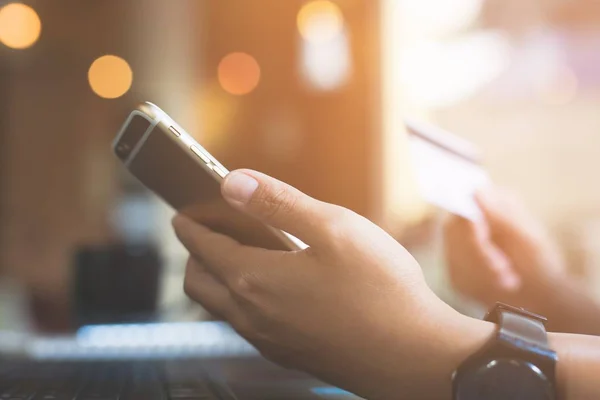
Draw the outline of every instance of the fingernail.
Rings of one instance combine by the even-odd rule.
[[[242,203],[246,203],[249,201],[259,185],[258,181],[246,174],[239,172],[232,172],[227,177],[224,183],[223,191],[223,195],[229,199],[235,201]]]

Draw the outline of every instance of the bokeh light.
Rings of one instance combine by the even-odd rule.
[[[484,88],[500,76],[509,67],[511,59],[511,46],[507,37],[497,32],[475,31],[450,40],[438,41],[439,40],[418,41],[411,45],[407,45],[402,52],[403,65],[392,72],[395,76],[394,80],[402,86],[394,88],[414,105],[428,109],[449,107],[457,104],[480,92]]]
[[[223,58],[218,67],[218,79],[221,86],[227,92],[234,95],[244,95],[253,91],[259,85],[261,74],[261,69],[256,59],[250,55],[245,53],[238,52],[232,53]]]
[[[342,13],[339,7],[333,2],[326,0],[318,0],[307,3],[303,6],[298,15],[297,20],[298,30],[304,39],[310,41],[328,41],[337,37],[343,32],[344,26],[344,21]]]
[[[8,47],[16,49],[24,49],[30,47],[39,39],[41,32],[41,22],[39,16],[32,7],[19,3],[9,3],[0,9],[0,41]]]
[[[103,98],[112,99],[123,96],[131,87],[133,79],[133,73],[128,63],[122,58],[112,55],[105,55],[95,60],[90,67],[88,74],[89,83],[93,91],[99,96]]]
[[[332,40],[321,42],[302,40],[301,47],[301,69],[302,75],[306,82],[311,88],[323,91],[331,91],[339,88],[347,83],[352,73],[352,64],[349,37],[345,31]]]

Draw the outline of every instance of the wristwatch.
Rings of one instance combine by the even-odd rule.
[[[453,374],[453,399],[460,400],[556,400],[555,369],[558,358],[555,352],[549,347],[545,326],[546,318],[524,310],[498,302],[493,309],[486,315],[485,320],[498,324],[498,328],[494,337],[486,346],[470,357]]]

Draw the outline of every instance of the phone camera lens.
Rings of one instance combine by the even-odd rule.
[[[151,126],[151,121],[139,115],[134,115],[127,124],[124,129],[125,129],[116,146],[115,151],[116,154],[122,161],[129,157],[133,149],[142,138]]]
[[[130,146],[127,144],[119,144],[117,148],[117,151],[122,154],[126,153],[130,150]]]

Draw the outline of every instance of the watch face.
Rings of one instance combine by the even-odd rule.
[[[504,400],[508,399],[515,400],[554,400],[554,396],[551,384],[541,370],[532,364],[526,362],[510,359],[497,359],[483,365],[473,370],[464,372],[456,383],[455,390],[455,400]]]

